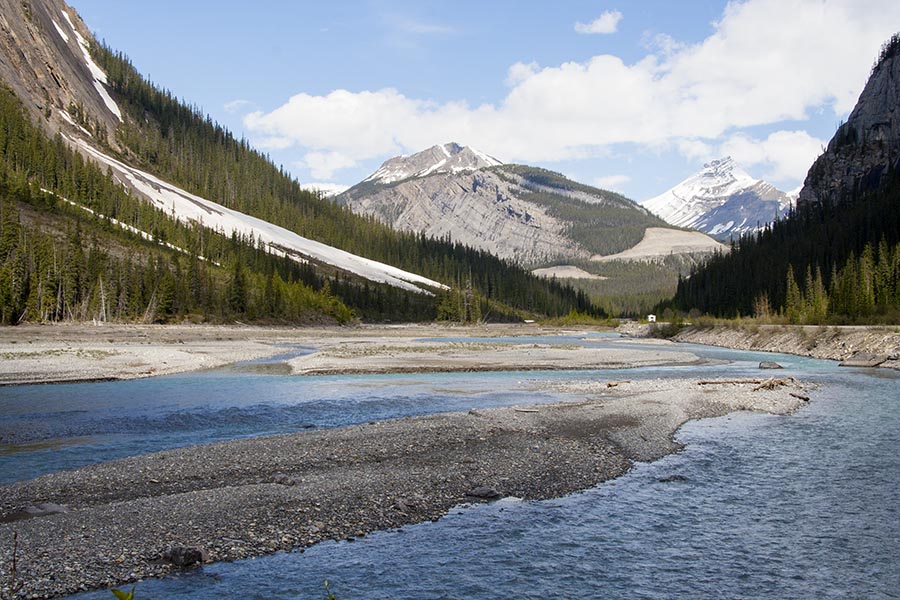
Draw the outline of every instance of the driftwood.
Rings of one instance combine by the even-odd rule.
[[[731,384],[760,384],[764,381],[760,379],[737,379],[735,380],[706,380],[698,381],[696,385],[708,385]]]
[[[800,394],[791,392],[790,395],[791,396],[806,402],[810,401],[810,397],[805,395]]]
[[[753,391],[757,391],[763,389],[768,390],[772,390],[782,386],[784,386],[794,382],[795,380],[792,378],[788,378],[778,379],[772,378],[763,382],[753,389]]]
[[[621,384],[626,384],[632,382],[629,380],[624,380],[620,381],[613,381],[607,382],[606,387],[609,388],[616,387]]]
[[[724,380],[705,380],[697,382],[698,385],[728,385],[755,384],[753,391],[766,390],[772,390],[795,382],[794,378],[791,377],[787,378],[782,378],[778,379],[772,378],[764,380],[760,379],[746,379]]]

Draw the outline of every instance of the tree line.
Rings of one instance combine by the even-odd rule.
[[[784,219],[777,221],[763,231],[743,237],[728,254],[718,255],[680,280],[673,304],[683,311],[695,309],[720,317],[733,317],[741,315],[777,316],[794,323],[846,323],[895,320],[900,314],[900,177],[894,165],[885,171],[877,188],[864,190],[859,186],[844,191],[839,201],[801,205]]]
[[[156,87],[139,74],[125,55],[102,44],[91,46],[95,59],[107,73],[110,85],[123,110],[131,116],[115,133],[116,142],[128,149],[132,162],[196,194],[286,228],[306,237],[452,285],[458,281],[469,280],[486,300],[521,313],[556,316],[575,311],[601,316],[603,311],[569,286],[546,282],[520,267],[484,252],[444,239],[429,238],[421,234],[394,231],[373,217],[361,217],[323,197],[300,187],[299,183],[281,168],[276,168],[267,156],[252,148],[246,140],[238,140],[199,109],[180,101],[170,92]],[[436,306],[431,302],[431,316],[436,316]]]
[[[59,135],[50,138],[30,120],[12,90],[0,88],[0,322],[102,319],[161,321],[185,319],[222,321],[228,319],[293,323],[350,320],[428,320],[436,318],[438,298],[368,282],[324,265],[306,264],[269,254],[258,240],[181,221],[132,194],[105,171],[70,148]],[[199,194],[211,191],[182,173],[188,169],[205,181],[232,181],[236,208],[278,219],[279,210],[306,235],[305,227],[347,243],[360,253],[450,282],[458,281],[464,272],[477,285],[490,319],[521,319],[525,316],[565,314],[574,309],[593,309],[588,299],[567,287],[545,284],[528,273],[487,254],[444,240],[399,234],[335,207],[332,203],[306,191],[243,142],[235,142],[228,133],[173,100],[166,109],[189,122],[180,130],[182,145],[169,136],[158,137],[167,141],[143,158],[154,171],[162,163]],[[69,110],[75,120],[93,131],[96,142],[106,134],[99,123],[90,123],[83,110],[74,104]],[[197,160],[196,147],[206,147],[206,160],[219,160],[220,169],[206,169]],[[159,101],[160,93],[145,83],[137,88]],[[129,123],[150,112],[128,103],[133,112]],[[131,124],[116,130],[116,136],[138,135]],[[139,130],[153,139],[155,129],[148,120]],[[148,234],[148,240],[120,225]]]

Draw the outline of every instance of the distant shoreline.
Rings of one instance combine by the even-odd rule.
[[[0,328],[0,385],[17,385],[124,380],[210,369],[230,364],[267,358],[284,353],[285,346],[308,346],[316,349],[312,354],[286,361],[295,374],[322,374],[464,372],[510,370],[568,370],[699,363],[699,358],[685,353],[661,350],[611,351],[575,347],[480,343],[420,342],[419,338],[464,337],[531,336],[585,333],[585,328],[563,328],[521,324],[505,324],[465,327],[430,324],[310,328],[187,325],[59,324]]]
[[[854,362],[891,369],[900,370],[900,328],[884,326],[819,326],[735,324],[717,325],[710,327],[688,326],[671,338],[674,342],[717,346],[743,350],[789,354],[827,360]],[[620,326],[619,331],[626,335],[645,338],[648,334],[648,326],[643,325]]]
[[[415,340],[419,338],[564,335],[611,330],[586,327],[547,327],[530,324],[496,324],[468,327],[434,324],[298,327],[183,325],[63,324],[0,327],[0,386],[125,380],[217,368],[237,362],[262,359],[284,353],[284,346],[301,345],[316,348],[316,354],[286,361],[295,374],[466,372],[498,370],[568,370],[673,364],[673,356],[660,349],[657,357],[592,352],[574,348],[528,352],[526,347],[513,350],[509,344],[478,347],[468,344],[444,344],[439,348]],[[900,369],[900,331],[886,327],[831,327],[734,324],[709,328],[689,327],[676,334],[672,341],[796,355],[833,360],[847,360],[865,353],[881,360],[880,367]],[[631,337],[646,337],[647,325],[622,325],[617,331]],[[380,356],[373,356],[366,348],[382,349]]]

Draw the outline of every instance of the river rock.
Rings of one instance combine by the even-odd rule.
[[[759,363],[759,369],[783,369],[784,367],[778,363],[773,361],[763,361]]]
[[[675,474],[664,477],[658,479],[658,482],[663,483],[684,482],[688,479],[685,475]]]
[[[494,499],[499,497],[500,493],[494,488],[487,486],[479,486],[466,493],[466,496],[482,499]]]
[[[289,475],[281,474],[276,474],[273,479],[273,483],[286,486],[294,486],[298,484],[297,480]]]
[[[204,563],[207,557],[206,551],[198,547],[188,546],[173,546],[166,550],[163,554],[162,558],[176,566],[183,568]]]
[[[849,358],[840,363],[840,366],[851,367],[877,367],[888,360],[888,356],[874,354],[862,352],[858,352]]]

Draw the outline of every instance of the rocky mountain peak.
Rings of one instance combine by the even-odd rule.
[[[755,178],[748,173],[729,156],[705,164],[700,171],[658,196],[642,202],[643,206],[673,225],[697,229],[710,235],[725,239],[751,231],[786,213],[792,202],[789,196],[765,181]]]
[[[416,177],[423,177],[436,173],[453,173],[467,171],[473,171],[483,168],[503,164],[499,160],[476,149],[453,142],[433,146],[410,156],[400,156],[392,158],[382,164],[380,168],[364,181],[376,183],[388,184]]]
[[[895,34],[884,47],[858,100],[846,123],[840,126],[825,151],[814,163],[808,173],[797,204],[840,203],[855,191],[861,192],[878,187],[887,171],[900,167],[900,34]]]
[[[725,186],[733,186],[735,185],[745,187],[755,184],[758,180],[751,176],[736,163],[732,157],[728,156],[704,164],[703,169],[696,175],[697,181],[697,185],[708,190],[716,190]]]

